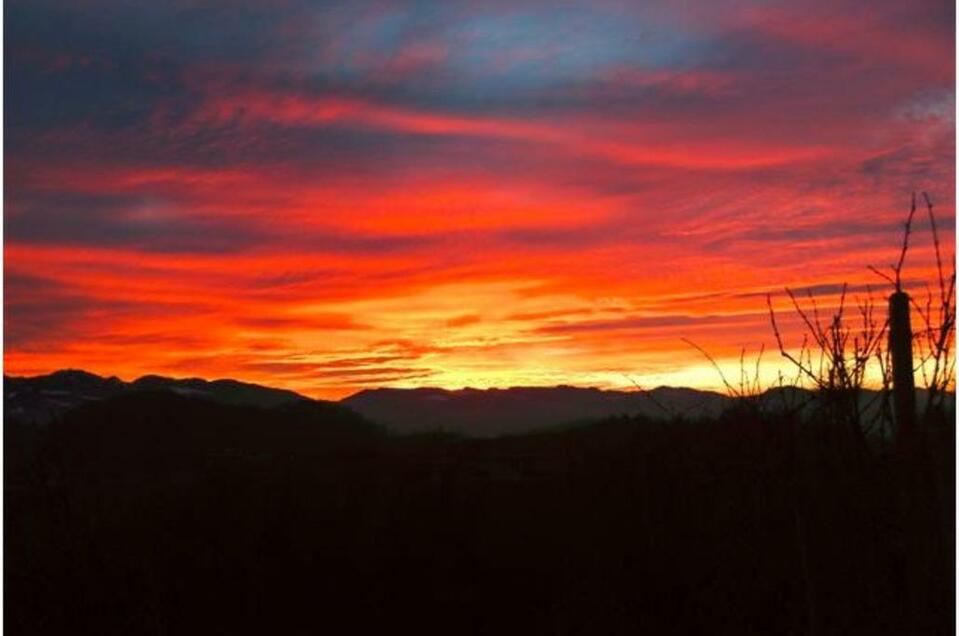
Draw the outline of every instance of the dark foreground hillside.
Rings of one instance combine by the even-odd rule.
[[[214,404],[172,394],[137,393],[87,405],[44,429],[6,424],[5,627],[9,634],[460,633],[511,634],[944,634],[953,632],[954,430],[951,426],[927,432],[920,450],[895,455],[879,444],[859,446],[835,426],[732,413],[713,421],[665,423],[623,418],[550,434],[482,440],[439,437],[389,438],[343,408],[295,404],[272,410]]]

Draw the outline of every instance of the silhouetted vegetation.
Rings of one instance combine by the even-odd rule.
[[[7,455],[23,452],[29,461],[6,463],[6,627],[9,634],[358,633],[384,632],[615,634],[620,633],[841,634],[948,633],[953,622],[953,427],[925,428],[922,455],[894,456],[881,438],[870,438],[862,451],[830,421],[735,409],[716,420],[666,422],[624,417],[550,433],[481,440],[442,435],[389,437],[341,407],[295,403],[272,409],[228,406],[166,393],[143,392],[88,404],[43,429],[6,425]]]

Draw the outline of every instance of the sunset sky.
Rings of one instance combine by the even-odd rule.
[[[955,240],[955,4],[923,0],[664,2],[358,2],[219,0],[7,0],[5,14],[4,365],[7,374],[36,374],[69,367],[130,379],[143,374],[238,378],[334,399],[373,386],[631,385],[718,385],[715,375],[685,337],[737,370],[740,348],[774,347],[764,303],[768,291],[785,312],[784,286],[814,290],[826,306],[844,281],[860,296],[871,283],[880,301],[889,290],[865,267],[894,261],[911,191],[929,191],[949,245]],[[922,219],[907,274],[912,281],[929,275],[928,224]],[[788,342],[799,344],[797,327],[787,320]],[[769,373],[780,362],[767,352]]]

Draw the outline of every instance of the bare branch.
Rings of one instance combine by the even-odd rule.
[[[946,288],[941,255],[940,244],[935,218],[933,210],[933,205],[927,193],[922,192],[927,208],[933,240],[941,295],[941,299],[945,304],[945,290]]]
[[[685,338],[681,338],[682,341],[694,348],[698,351],[708,360],[718,373],[723,383],[732,396],[737,396],[741,396],[732,385],[728,381],[722,370],[711,355],[698,345],[691,341]]]
[[[904,231],[903,242],[898,264],[894,266],[895,276],[895,285],[897,291],[901,291],[901,272],[908,248],[908,243],[911,232],[911,226],[916,210],[916,197],[914,191],[912,195],[910,212],[904,227]]]
[[[879,276],[888,281],[891,285],[896,286],[896,282],[893,278],[871,265],[867,265],[867,269],[868,269]]]

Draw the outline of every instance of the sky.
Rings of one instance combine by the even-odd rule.
[[[930,192],[947,246],[955,241],[955,4],[929,0],[650,2],[224,0],[6,0],[4,17],[4,369],[7,374],[38,374],[69,367],[130,379],[146,373],[248,380],[331,399],[376,386],[492,387],[566,384],[607,387],[682,385],[716,388],[718,376],[687,338],[737,375],[741,350],[752,361],[764,345],[764,375],[781,365],[766,310],[766,294],[781,311],[787,348],[802,340],[782,289],[809,290],[826,309],[846,282],[852,295],[884,298],[889,289],[866,265],[884,267],[895,260],[911,191]],[[931,276],[928,223],[920,216],[906,272],[911,285]]]

